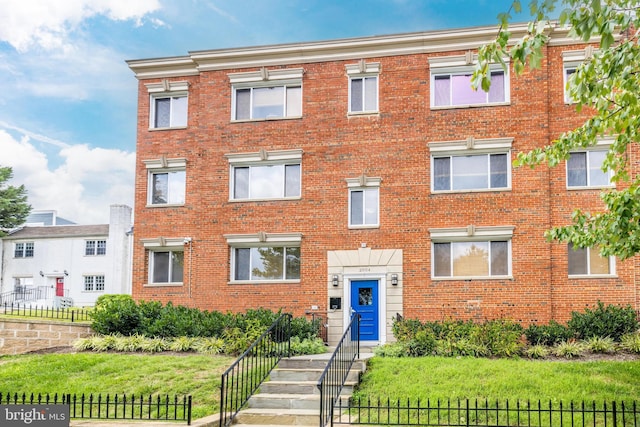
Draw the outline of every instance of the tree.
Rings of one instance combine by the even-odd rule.
[[[27,193],[23,184],[18,187],[8,185],[7,182],[13,177],[13,172],[11,167],[0,167],[0,237],[4,236],[7,231],[24,223],[31,210],[31,206],[27,202]]]
[[[494,41],[479,48],[478,61],[473,78],[473,86],[488,91],[490,84],[488,73],[490,63],[501,63],[506,70],[505,57],[510,58],[515,75],[522,73],[527,63],[530,68],[539,68],[543,54],[543,47],[548,39],[548,30],[553,23],[552,16],[558,17],[557,24],[569,27],[569,35],[586,42],[597,40],[600,46],[576,71],[568,83],[568,89],[578,112],[585,107],[594,113],[580,127],[562,134],[548,146],[519,154],[515,162],[516,166],[528,165],[532,167],[544,163],[552,167],[568,159],[571,150],[595,145],[600,138],[613,137],[602,169],[612,170],[617,189],[601,193],[605,209],[598,213],[583,212],[580,208],[574,211],[571,225],[553,228],[546,233],[548,239],[566,241],[577,247],[599,247],[602,256],[615,255],[624,260],[640,252],[640,176],[630,174],[630,149],[640,143],[640,48],[638,43],[640,23],[640,2],[636,0],[533,0],[528,4],[532,18],[526,35],[511,45],[508,27],[511,12],[521,12],[521,1],[515,0],[507,13],[499,15],[501,26]]]

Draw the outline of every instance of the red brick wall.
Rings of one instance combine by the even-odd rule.
[[[541,68],[511,79],[511,104],[505,106],[430,111],[429,55],[421,54],[366,59],[381,64],[379,84],[379,115],[347,117],[348,84],[344,66],[357,60],[292,65],[286,68],[303,67],[303,119],[230,123],[231,91],[228,73],[251,70],[210,71],[173,80],[190,81],[188,129],[148,131],[149,96],[143,80],[139,88],[133,291],[135,299],[169,301],[210,310],[237,311],[260,307],[289,310],[299,315],[314,305],[327,310],[327,250],[352,250],[364,243],[375,249],[401,248],[404,252],[403,295],[405,317],[435,320],[449,317],[482,319],[506,316],[527,323],[566,319],[570,312],[600,300],[637,306],[638,260],[617,264],[617,278],[568,280],[566,262],[566,245],[547,242],[542,233],[551,226],[567,224],[574,207],[599,207],[598,190],[567,192],[563,166],[513,169],[511,191],[473,193],[431,194],[429,142],[475,138],[513,137],[512,161],[517,154],[548,143],[562,131],[578,125],[586,116],[563,103],[561,50],[568,47],[550,47]],[[431,280],[430,228],[514,225],[512,280]],[[229,284],[229,253],[224,234],[255,233],[261,231],[271,233],[302,232],[301,284]],[[229,164],[224,154],[256,152],[260,150],[303,149],[301,200],[249,202],[229,202]],[[141,239],[160,237],[192,237],[193,243],[185,248],[184,287],[147,287],[147,265]],[[146,208],[147,174],[144,159],[187,157],[187,195],[184,207]],[[350,231],[347,226],[348,194],[345,179],[364,175],[383,178],[380,190],[380,228]]]

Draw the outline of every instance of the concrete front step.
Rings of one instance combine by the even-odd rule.
[[[318,381],[323,372],[322,369],[287,368],[277,367],[270,373],[270,380],[275,381],[301,382],[314,381]],[[360,376],[361,370],[354,367],[352,368],[347,377],[347,381],[358,381]]]
[[[316,427],[320,424],[319,410],[297,409],[262,408],[258,409],[250,408],[240,411],[237,415],[234,421],[234,427],[241,425],[250,425],[254,426],[261,425],[290,425],[305,426],[307,425]]]
[[[320,392],[317,386],[317,381],[267,381],[260,386],[259,393],[274,394],[305,394],[312,395],[319,394]],[[343,393],[352,394],[354,387],[359,383],[355,381],[347,381],[342,388]]]

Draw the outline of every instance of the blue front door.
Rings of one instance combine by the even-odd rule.
[[[377,341],[379,337],[378,284],[378,280],[353,280],[351,283],[351,308],[361,316],[360,323],[360,340],[369,341]]]

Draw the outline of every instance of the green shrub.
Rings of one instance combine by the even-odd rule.
[[[591,309],[587,308],[584,313],[572,312],[571,318],[567,325],[577,338],[582,339],[587,339],[595,336],[602,337],[611,337],[614,341],[619,342],[621,337],[638,329],[638,322],[636,312],[631,306],[623,307],[612,305],[605,306],[601,301],[597,301],[597,308]]]
[[[573,334],[568,327],[564,326],[553,320],[551,320],[548,325],[540,325],[532,324],[524,330],[524,334],[529,344],[534,345],[552,346],[564,341],[567,341],[573,338]]]
[[[96,301],[95,307],[91,314],[92,320],[92,329],[97,333],[106,335],[110,334],[119,333],[123,335],[130,335],[138,332],[141,324],[141,316],[138,307],[130,295],[101,295]]]
[[[402,342],[396,342],[392,343],[388,343],[374,348],[373,352],[375,356],[386,357],[407,357],[409,354],[407,344]]]
[[[94,337],[89,337],[85,338],[81,338],[73,342],[73,348],[78,351],[88,351],[92,349],[93,345],[92,338]]]
[[[119,351],[128,352],[134,352],[141,351],[144,345],[145,337],[139,334],[122,337],[121,342],[118,349]]]
[[[536,344],[526,349],[526,353],[527,357],[534,359],[543,359],[549,356],[550,352],[549,348],[547,346],[539,344]]]
[[[196,346],[198,342],[198,338],[192,337],[183,336],[181,337],[177,337],[172,340],[171,341],[168,346],[168,349],[172,351],[183,352],[187,352],[196,350]]]
[[[621,341],[620,346],[625,350],[634,353],[640,353],[640,332],[636,331],[636,332],[626,334],[621,337]]]
[[[555,356],[562,357],[567,358],[567,359],[580,357],[583,356],[584,348],[582,344],[576,341],[568,341],[559,343],[555,346],[553,352]]]
[[[606,353],[610,354],[616,352],[616,345],[612,338],[606,337],[593,336],[585,341],[585,345],[588,350],[594,353]]]
[[[321,339],[317,338],[307,338],[301,339],[296,336],[291,338],[290,346],[291,354],[292,355],[322,354],[327,352],[327,348]]]
[[[199,339],[195,346],[195,350],[200,353],[207,354],[220,354],[224,352],[225,348],[225,344],[223,340],[219,338],[211,337]]]
[[[522,338],[523,329],[521,325],[511,320],[503,319],[497,319],[488,321],[478,326],[471,331],[471,336],[478,348],[478,355],[482,355],[487,356],[491,355],[501,357],[512,357],[520,355],[524,345]]]
[[[409,356],[417,357],[431,355],[435,353],[437,341],[433,332],[427,329],[423,329],[416,332],[415,336],[410,340],[406,342],[405,350],[407,351]]]
[[[151,353],[162,352],[168,349],[168,345],[167,341],[163,338],[145,338],[142,342],[141,349],[142,351]]]

